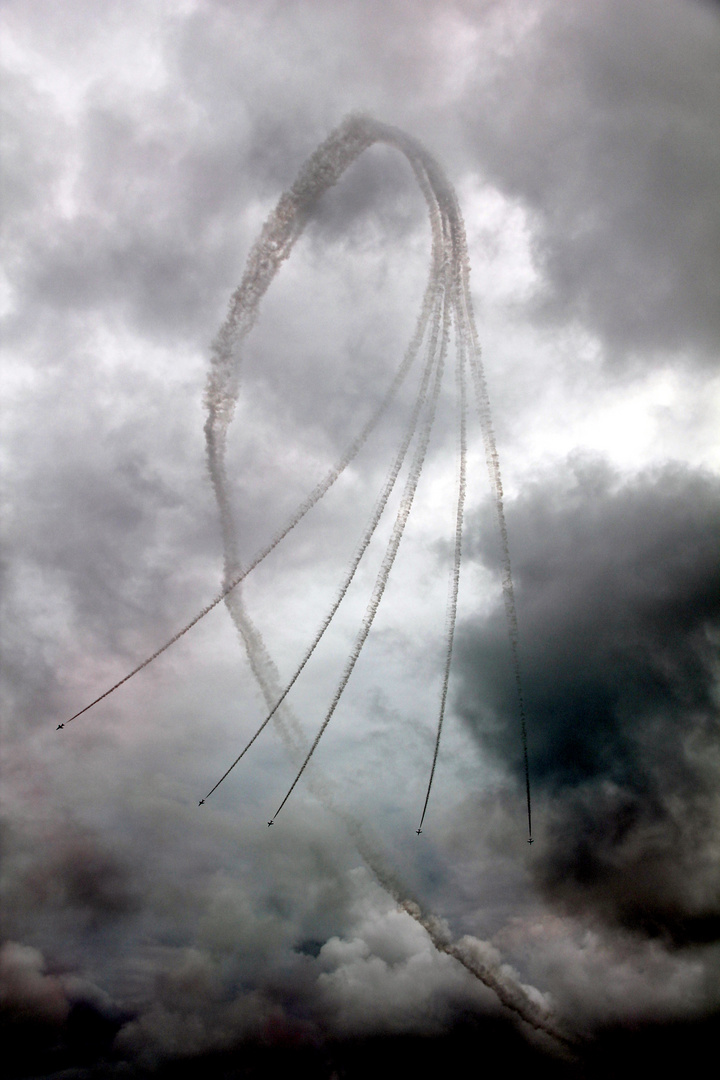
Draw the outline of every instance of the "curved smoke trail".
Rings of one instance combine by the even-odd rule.
[[[422,408],[426,400],[427,389],[435,362],[433,350],[428,348],[428,354],[418,394],[401,444],[365,531],[355,552],[349,568],[339,588],[335,601],[297,667],[274,705],[236,759],[205,796],[202,803],[211,796],[245,755],[271,720],[299,678],[330,625],[349,589],[360,563],[370,544],[395,485],[415,433]],[[416,334],[410,347],[414,356],[421,341]],[[418,329],[424,331],[427,321],[424,308]]]
[[[464,228],[455,193],[436,162],[419,143],[396,129],[356,115],[339,126],[306,162],[289,192],[284,193],[250,253],[243,279],[231,300],[229,313],[212,346],[211,365],[205,396],[207,412],[205,431],[208,466],[219,509],[225,556],[223,586],[214,599],[165,644],[104,693],[69,719],[73,721],[120,687],[159,656],[224,599],[245,648],[254,675],[284,741],[294,759],[301,763],[299,776],[303,774],[311,791],[343,822],[368,868],[393,899],[426,930],[435,949],[454,957],[522,1020],[561,1041],[568,1041],[549,1015],[505,969],[482,958],[472,938],[453,943],[440,921],[423,913],[389,866],[378,841],[346,811],[336,804],[329,784],[310,760],[330,715],[311,746],[284,698],[277,669],[243,604],[240,585],[246,576],[264,559],[327,492],[368,439],[404,379],[429,329],[426,372],[435,371],[435,384],[393,532],[363,624],[331,710],[335,708],[377,610],[404,529],[427,448],[447,346],[451,315],[455,320],[459,365],[470,360],[504,556],[503,590],[517,684],[525,762],[529,825],[530,795],[525,721],[518,656],[517,625],[498,459],[469,292],[469,264]],[[260,301],[302,232],[316,203],[363,151],[375,142],[384,142],[405,154],[427,203],[432,233],[431,273],[413,338],[386,397],[338,464],[330,470],[271,541],[243,569],[238,556],[237,532],[231,506],[225,463],[227,434],[239,393],[240,348],[256,321]],[[459,571],[464,484],[461,478],[456,523],[456,550],[448,625],[448,653],[451,657]],[[413,423],[413,431],[425,400],[426,382]],[[380,518],[373,516],[366,536],[371,536]],[[433,768],[436,760],[442,716],[442,708]]]
[[[345,120],[310,157],[289,192],[283,194],[251,251],[241,284],[232,298],[228,316],[213,345],[211,367],[206,394],[207,419],[205,426],[208,467],[218,503],[225,555],[224,599],[248,656],[250,666],[286,746],[300,765],[298,776],[304,775],[311,791],[345,824],[367,866],[384,889],[426,930],[435,948],[452,956],[495,993],[500,1001],[526,1022],[561,1040],[565,1038],[551,1018],[505,970],[480,961],[466,940],[454,943],[440,931],[437,919],[424,915],[398,880],[369,831],[335,803],[330,786],[310,759],[346,682],[382,594],[402,533],[422,463],[431,424],[426,421],[392,536],[366,616],[331,709],[311,746],[285,700],[275,665],[244,606],[239,585],[243,578],[225,463],[227,432],[237,402],[241,344],[256,321],[259,303],[301,233],[315,204],[366,147],[382,141],[401,151],[409,162],[427,202],[432,232],[431,275],[415,337],[421,337],[431,314],[430,353],[441,343],[435,382],[439,392],[440,366],[444,360],[451,310],[455,316],[462,365],[467,354],[473,373],[505,561],[503,588],[512,641],[517,642],[517,628],[498,459],[469,293],[469,263],[462,219],[453,189],[434,160],[421,145],[398,130],[364,117],[352,116]],[[520,685],[516,646],[512,652]],[[526,738],[522,712],[522,736]]]
[[[117,682],[57,727],[62,728],[91,709],[121,687],[165,652],[225,599],[280,543],[329,490],[359,453],[389,407],[408,373],[420,346],[427,321],[431,286],[429,282],[415,334],[384,398],[356,438],[349,446],[340,460],[312,490],[290,517],[286,523],[260,551],[254,556],[246,567],[238,570],[237,574],[225,583],[213,599],[167,641]]]
[[[436,737],[428,785],[417,833],[421,833],[428,805],[436,768],[446,706],[453,649],[457,612],[461,563],[464,510],[466,494],[467,438],[467,415],[465,369],[465,351],[459,338],[458,345],[457,370],[459,422],[459,467],[454,554],[446,626],[446,652]]]
[[[304,772],[322,737],[337,707],[368,636],[385,590],[413,503],[429,443],[442,381],[447,343],[447,318],[443,322],[443,339],[438,358],[432,396],[429,403],[421,437],[415,452],[394,526],[376,580],[368,607],[330,706],[314,740],[295,778],[274,816],[278,816]],[[434,355],[437,344],[438,325],[436,319],[431,340],[431,354]]]

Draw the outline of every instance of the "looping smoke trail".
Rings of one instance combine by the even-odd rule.
[[[347,118],[309,158],[289,192],[283,194],[250,253],[243,278],[231,301],[229,313],[212,346],[211,365],[205,397],[207,412],[205,431],[208,466],[219,509],[225,556],[223,586],[217,597],[167,643],[73,718],[83,714],[158,657],[220,602],[225,601],[269,710],[275,702],[274,721],[293,758],[299,762],[310,790],[343,822],[371,873],[396,902],[426,930],[435,949],[454,957],[496,994],[499,1000],[519,1017],[564,1043],[567,1037],[504,968],[478,959],[465,939],[454,943],[437,919],[423,914],[388,864],[380,846],[369,830],[336,804],[329,784],[310,760],[323,728],[310,748],[301,727],[281,695],[277,669],[245,609],[239,587],[245,576],[265,558],[327,491],[363,445],[404,378],[430,323],[429,371],[439,339],[442,343],[435,361],[436,381],[395,527],[355,649],[362,648],[364,628],[368,631],[392,566],[423,463],[445,358],[451,309],[454,314],[461,354],[470,358],[504,554],[503,589],[521,706],[521,722],[525,753],[529,817],[530,799],[525,726],[517,648],[517,626],[498,460],[469,292],[469,265],[463,225],[455,193],[436,162],[419,143],[397,130],[360,115]],[[384,142],[405,154],[427,203],[432,233],[431,273],[414,337],[385,400],[339,463],[303,502],[284,529],[243,569],[239,564],[237,534],[230,501],[225,462],[227,431],[235,409],[239,386],[240,346],[256,321],[260,301],[303,230],[317,201],[339,178],[364,149],[377,142]]]
[[[507,572],[504,580],[511,581],[499,468],[469,291],[469,263],[463,225],[454,191],[438,166],[421,145],[397,130],[364,117],[351,116],[337,128],[309,159],[289,193],[283,195],[252,250],[243,280],[231,303],[229,315],[214,344],[206,401],[208,413],[205,427],[208,465],[218,504],[225,550],[225,583],[240,576],[236,535],[225,469],[225,442],[238,391],[239,347],[256,319],[258,305],[281,263],[301,233],[314,204],[366,147],[382,141],[401,151],[409,161],[428,206],[433,240],[431,278],[423,309],[432,309],[436,320],[440,295],[446,310],[451,291],[458,334],[469,357],[476,384],[482,391],[478,401]],[[424,918],[388,866],[378,844],[354,818],[336,805],[329,784],[310,760],[313,750],[285,701],[274,713],[275,724],[293,757],[299,760],[310,790],[344,823],[364,860],[381,885],[427,930],[435,947],[454,956],[519,1016],[557,1038],[563,1038],[549,1019],[543,1016],[521,987],[504,972],[474,963],[464,954],[462,947],[440,939],[431,921]],[[226,603],[269,711],[281,695],[277,670],[246,611],[238,588],[227,592]],[[517,626],[513,592],[504,584],[505,605],[513,641]],[[453,281],[451,290],[446,287],[448,273]]]

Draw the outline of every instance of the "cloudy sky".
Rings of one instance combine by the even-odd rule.
[[[3,391],[3,1013],[21,1076],[241,1075],[301,1065],[311,1076],[357,1076],[482,1045],[549,1076],[621,1070],[618,1046],[660,1061],[699,1043],[720,1011],[718,644],[720,640],[720,226],[720,8],[700,0],[136,0],[3,0],[2,19]],[[271,831],[266,826],[292,781],[297,763],[272,725],[202,809],[197,806],[264,718],[264,703],[222,604],[146,670],[60,733],[54,729],[164,643],[219,591],[223,544],[205,457],[203,397],[211,345],[263,222],[313,149],[352,111],[362,111],[421,140],[454,184],[466,223],[475,307],[506,495],[527,712],[535,843],[528,847],[517,705],[501,589],[502,566],[478,421],[471,415],[466,533],[450,694],[435,782],[422,836],[415,836],[429,774],[440,693],[458,455],[454,381],[448,376],[415,505],[371,636],[316,757],[322,799],[301,781]],[[261,549],[343,453],[383,399],[413,331],[429,270],[430,232],[425,204],[405,158],[390,146],[372,146],[322,200],[266,296],[246,346],[227,464],[243,559]],[[248,580],[243,597],[282,679],[290,676],[332,603],[391,464],[414,394],[408,384],[340,481]],[[361,620],[392,523],[382,523],[337,619],[291,694],[292,709],[310,739],[323,718]],[[520,1020],[485,983],[434,944],[411,907],[452,951],[462,949],[574,1044],[572,1049]]]

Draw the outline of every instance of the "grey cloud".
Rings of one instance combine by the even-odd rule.
[[[29,877],[29,884],[36,897],[35,903],[40,906],[74,909],[79,914],[87,917],[90,922],[116,918],[138,909],[139,897],[130,880],[129,866],[117,854],[102,849],[94,838],[81,835],[73,837],[58,836],[42,865]]]
[[[547,820],[538,877],[548,894],[579,908],[587,904],[611,918],[680,940],[713,938],[718,932],[717,881],[708,861],[715,816],[717,777],[711,752],[718,735],[716,644],[720,619],[720,565],[717,542],[720,526],[720,489],[715,478],[672,466],[623,484],[602,463],[576,462],[563,485],[537,483],[514,506],[510,515],[530,737],[530,767],[540,815]],[[488,751],[520,773],[520,751],[513,689],[499,613],[487,624],[466,623],[459,636],[459,707],[466,723]]]
[[[211,330],[215,291],[229,280],[233,259],[227,237],[217,227],[217,211],[211,185],[207,183],[194,152],[189,150],[187,125],[164,102],[138,116],[118,102],[94,105],[90,100],[67,154],[79,156],[79,167],[71,188],[78,210],[68,219],[41,200],[36,204],[31,236],[25,238],[25,258],[15,271],[27,299],[64,315],[101,309],[140,328],[151,337],[187,341],[198,333],[197,344],[202,347]],[[224,213],[237,212],[242,185],[238,179],[234,199]]]
[[[27,231],[31,229],[37,210],[57,192],[57,162],[67,150],[69,141],[68,125],[54,114],[52,95],[33,85],[31,81],[19,74],[5,71],[2,76],[2,104],[4,112],[3,133],[3,195],[4,213],[3,240],[7,250],[22,243]]]
[[[31,80],[16,76],[18,98],[26,102],[21,126],[18,106],[13,111],[21,151],[5,168],[27,210],[27,229],[18,237],[14,273],[26,301],[63,312],[113,308],[148,335],[204,345],[218,323],[217,296],[229,292],[239,271],[239,251],[253,238],[242,235],[241,212],[250,199],[276,199],[309,151],[361,99],[363,109],[376,107],[391,94],[386,81],[401,80],[406,95],[411,74],[395,55],[394,65],[376,67],[373,49],[414,55],[419,48],[441,65],[443,53],[433,45],[431,26],[406,20],[401,31],[394,11],[377,4],[375,24],[360,7],[278,5],[277,9],[238,4],[230,10],[211,3],[177,21],[163,42],[162,59],[174,86],[120,95],[106,72],[85,86],[79,118],[70,126],[56,103],[35,93]],[[364,209],[377,193],[363,165],[358,179],[347,187],[338,210],[324,214],[325,230],[341,231],[340,216],[357,204]],[[384,182],[387,196],[394,189],[394,219],[402,223],[408,215],[392,171]],[[84,17],[80,6],[68,13],[68,25],[55,28],[65,40]],[[414,78],[423,97],[428,91],[428,65],[418,62]],[[75,205],[70,216],[58,205],[61,178]],[[35,31],[48,49],[57,48],[34,12]],[[128,23],[142,25],[142,12],[130,9]],[[90,31],[102,43],[101,29]],[[53,186],[41,183],[47,172]]]
[[[701,4],[647,1],[628,5],[619,0],[596,0],[581,5],[539,4],[530,25],[513,34],[513,46],[485,65],[478,54],[477,79],[461,105],[464,123],[474,154],[501,188],[522,198],[534,216],[536,257],[544,279],[537,312],[558,321],[576,320],[599,334],[614,362],[648,350],[691,351],[714,363],[719,330],[720,294],[716,253],[720,245],[716,209],[720,192],[719,121],[720,19]]]
[[[213,559],[213,534],[201,528],[202,492],[196,500],[189,497],[188,477],[201,470],[202,464],[188,467],[183,478],[176,471],[184,456],[181,443],[174,439],[175,462],[169,463],[167,450],[151,447],[147,421],[137,427],[98,408],[88,416],[81,378],[76,382],[62,378],[54,383],[54,399],[66,423],[74,419],[69,434],[34,410],[12,422],[19,429],[11,441],[18,447],[22,463],[8,486],[13,502],[5,516],[5,542],[16,554],[6,569],[3,605],[5,688],[17,701],[7,712],[14,720],[5,731],[16,730],[19,713],[31,725],[42,721],[53,708],[61,710],[57,683],[46,669],[63,664],[53,626],[74,627],[76,641],[86,637],[96,658],[107,648],[130,657],[176,621],[194,562],[193,549]],[[182,568],[170,556],[179,542],[184,548]],[[196,590],[199,596],[212,589],[209,579]],[[49,461],[44,455],[52,444],[57,449]],[[135,636],[140,625],[142,645]]]
[[[531,211],[537,261],[542,274],[538,314],[560,321],[578,321],[599,334],[613,358],[654,350],[687,351],[711,360],[720,326],[716,210],[720,183],[716,100],[720,19],[704,5],[644,0],[630,8],[618,0],[596,0],[570,9],[555,2],[539,5],[532,18],[491,5],[426,5],[421,18],[410,18],[403,5],[203,5],[185,18],[176,18],[163,41],[162,62],[173,87],[144,92],[134,100],[112,88],[107,73],[86,87],[83,110],[75,129],[53,104],[17,75],[13,114],[26,113],[17,129],[18,160],[5,167],[16,195],[32,212],[23,266],[15,269],[29,299],[61,309],[114,306],[149,334],[205,342],[217,323],[219,295],[231,288],[239,268],[237,255],[252,238],[243,234],[241,211],[249,199],[274,199],[291,181],[310,148],[344,115],[357,107],[407,127],[431,146],[449,144],[442,110],[452,106],[452,129],[465,143],[465,156],[504,192],[523,201]],[[395,166],[379,175],[368,161],[319,218],[325,232],[348,230],[348,216],[371,202],[384,227],[407,229],[414,221],[395,186]],[[58,174],[79,171],[72,185],[78,208],[69,221],[53,212]],[[458,74],[449,42],[476,39]],[[388,191],[376,200],[378,175],[386,176]]]
[[[123,839],[110,837],[82,825],[65,813],[55,825],[25,824],[20,828],[4,822],[3,855],[4,869],[1,881],[4,933],[9,939],[22,942],[40,917],[40,933],[35,937],[50,963],[64,969],[77,967],[80,953],[78,944],[86,934],[90,939],[102,940],[110,953],[116,951],[114,944],[136,919],[148,886],[138,861]]]

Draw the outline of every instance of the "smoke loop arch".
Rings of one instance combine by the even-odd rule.
[[[422,829],[435,770],[447,696],[459,582],[465,490],[465,460],[466,366],[471,372],[503,555],[502,585],[516,685],[525,770],[528,836],[533,838],[526,725],[519,660],[517,620],[500,469],[469,286],[469,261],[464,225],[455,191],[436,161],[419,142],[398,129],[363,116],[349,116],[306,161],[289,191],[283,194],[248,255],[245,273],[230,302],[228,315],[213,343],[205,399],[207,414],[205,433],[208,466],[218,505],[224,550],[224,579],[221,593],[246,650],[251,667],[270,711],[260,730],[273,716],[301,765],[276,817],[305,770],[331,718],[369,632],[399,545],[423,464],[443,372],[451,326],[454,321],[457,356],[461,453],[453,575],[448,609],[447,648],[439,720],[428,789],[418,832]],[[242,567],[238,553],[237,527],[232,508],[226,465],[227,435],[238,398],[242,344],[256,323],[260,302],[302,233],[317,203],[362,153],[374,143],[384,143],[400,151],[409,162],[427,205],[433,239],[429,279],[416,328],[403,362],[382,405],[340,461],[308,497],[268,549],[273,548],[327,491],[365,442],[425,340],[426,367],[414,417],[415,425],[424,409],[425,417],[396,524],[365,618],[335,696],[313,743],[303,751],[303,738],[284,701],[309,656],[284,691],[276,669],[244,605],[239,585],[250,569]],[[412,425],[397,461],[398,472],[415,429]],[[229,770],[228,774],[254,741],[259,730]]]

